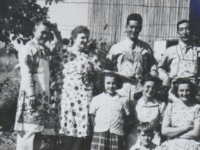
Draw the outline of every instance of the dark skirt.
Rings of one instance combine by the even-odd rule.
[[[123,136],[112,133],[111,134],[108,130],[107,132],[94,132],[91,146],[91,150],[124,150],[124,140]]]

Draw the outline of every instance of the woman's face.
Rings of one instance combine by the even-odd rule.
[[[178,89],[177,93],[179,97],[182,101],[189,101],[189,100],[191,97],[191,92],[189,84],[185,83],[184,84],[180,84],[178,85]]]
[[[83,49],[85,49],[86,48],[89,36],[88,34],[83,33],[79,33],[76,38],[75,40],[74,38],[74,45],[78,46],[78,48]]]
[[[155,82],[151,81],[146,81],[143,86],[143,96],[147,97],[148,98],[152,98],[154,95],[156,90],[156,86]]]

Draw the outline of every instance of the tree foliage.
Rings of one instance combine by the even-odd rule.
[[[48,17],[48,6],[42,7],[36,3],[38,1],[36,0],[0,0],[0,7],[1,5],[0,14],[0,41],[2,41],[6,43],[7,44],[11,42],[11,40],[15,40],[19,43],[23,42],[24,44],[33,36],[32,34],[32,30],[34,26],[34,23],[40,20],[46,20]],[[56,3],[61,0],[46,0],[47,5],[52,3],[52,1],[55,1]],[[11,34],[12,36],[10,41],[10,38]]]

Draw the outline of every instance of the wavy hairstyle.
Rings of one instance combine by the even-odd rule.
[[[190,81],[190,79],[184,78],[178,78],[177,80],[173,82],[172,92],[176,95],[175,96],[179,97],[178,94],[178,89],[180,84],[188,84],[190,88],[191,96],[192,99],[195,99],[197,95],[197,92],[199,91],[196,90],[197,88],[195,84]]]
[[[71,37],[72,39],[76,39],[78,34],[82,33],[90,35],[90,30],[85,26],[80,25],[80,26],[75,27],[72,31],[71,33]]]

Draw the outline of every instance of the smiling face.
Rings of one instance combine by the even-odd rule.
[[[38,42],[40,44],[45,44],[48,40],[50,37],[51,32],[50,32],[49,28],[41,24],[38,26],[36,26],[33,32],[35,38]]]
[[[76,40],[75,38],[74,40],[74,45],[75,45],[80,49],[85,49],[86,48],[89,36],[89,34],[81,33],[77,34]]]
[[[117,86],[116,82],[115,77],[105,76],[104,84],[105,88],[105,92],[110,95],[114,95],[116,91]]]
[[[138,135],[141,142],[141,145],[147,147],[148,147],[152,144],[151,143],[153,137],[153,134],[151,133],[146,132],[142,131],[138,134]]]
[[[154,95],[156,90],[156,86],[155,82],[151,81],[146,81],[143,86],[143,96],[147,98],[152,98]]]
[[[178,26],[178,31],[177,32],[180,38],[183,42],[188,42],[191,38],[191,28],[189,23],[187,22],[185,22],[181,24]]]
[[[139,21],[131,20],[130,20],[128,25],[127,28],[127,32],[128,36],[131,40],[135,40],[138,39],[139,33],[141,32],[142,26],[141,28],[141,23]]]
[[[184,84],[180,84],[178,85],[178,89],[177,93],[180,99],[184,102],[188,102],[189,101],[191,97],[191,93],[190,86],[188,83],[182,83]]]

